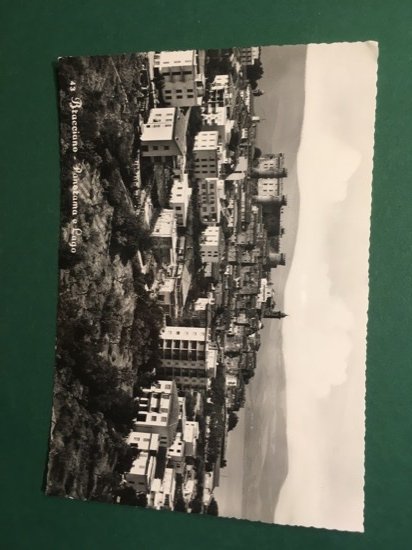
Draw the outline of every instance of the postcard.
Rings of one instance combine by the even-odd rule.
[[[61,167],[61,221],[55,381],[46,486],[47,495],[194,514],[205,514],[273,523],[363,532],[366,347],[368,298],[368,265],[378,45],[374,41],[290,46],[260,46],[202,50],[163,51],[109,56],[59,58],[58,67]]]

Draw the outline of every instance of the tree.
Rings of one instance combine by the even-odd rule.
[[[258,80],[262,77],[264,73],[262,64],[260,60],[256,60],[254,64],[252,65],[248,65],[246,75],[247,73],[247,77],[251,82],[255,82]]]
[[[119,454],[115,468],[115,471],[122,473],[129,472],[135,459],[136,459],[139,453],[138,449],[127,445],[124,445],[123,449],[119,453]]]
[[[240,138],[241,138],[239,130],[235,129],[233,129],[231,135],[229,143],[229,149],[233,151],[235,151],[238,147],[240,142]]]
[[[136,506],[142,507],[146,507],[147,505],[147,494],[142,492],[141,492],[136,495]]]
[[[120,504],[125,505],[135,506],[136,505],[136,501],[137,499],[135,490],[130,486],[125,486],[118,490],[115,494],[116,496],[120,497]]]
[[[213,497],[207,508],[207,512],[205,512],[209,515],[218,516],[218,505],[215,499]]]
[[[125,505],[133,506],[146,507],[147,505],[147,495],[144,493],[140,493],[136,494],[135,490],[130,486],[125,486],[118,490],[115,494],[120,497],[120,504]]]
[[[174,507],[174,511],[183,512],[187,512],[186,505],[184,499],[181,497],[183,496],[179,496],[176,501],[176,503]]]
[[[193,499],[190,503],[190,509],[191,513],[196,514],[197,514],[201,513],[202,509],[202,505],[200,500],[197,498],[195,499]]]
[[[259,147],[255,147],[254,150],[254,155],[253,160],[256,160],[262,156],[262,151]]]
[[[232,411],[230,411],[228,418],[228,431],[230,431],[235,428],[238,422],[238,417],[236,413]]]

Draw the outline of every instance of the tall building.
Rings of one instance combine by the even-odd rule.
[[[221,263],[221,254],[224,246],[223,242],[223,236],[222,231],[220,226],[210,225],[202,232],[200,242],[200,251],[201,259],[203,263]]]
[[[154,55],[154,68],[158,70],[163,79],[162,95],[165,102],[173,106],[182,107],[189,107],[201,104],[205,89],[204,62],[204,54],[195,50],[185,50],[181,51],[163,51]]]
[[[188,117],[175,107],[169,108],[153,108],[150,112],[149,119],[143,128],[143,132],[141,138],[141,149],[143,157],[149,157],[156,161],[161,161],[174,156],[184,156],[186,152],[186,134]]]
[[[206,131],[217,131],[219,141],[226,144],[229,142],[230,137],[234,124],[233,120],[228,119],[227,115],[227,111],[226,107],[220,106],[215,106],[215,108],[202,113],[202,118],[203,124],[202,129]]]
[[[279,169],[283,167],[285,158],[283,153],[268,153],[270,154],[265,154],[260,157],[257,161],[257,167],[262,170]]]
[[[130,447],[138,449],[139,453],[132,465],[130,471],[125,474],[126,481],[134,488],[136,492],[143,491],[147,491],[154,477],[156,468],[156,456],[159,449],[159,434],[155,433],[140,432],[132,431],[129,435],[126,442]]]
[[[160,344],[161,366],[159,370],[159,375],[165,378],[174,380],[179,388],[207,388],[209,380],[214,377],[216,373],[217,357],[217,350],[210,341],[208,329],[201,327],[167,326],[162,329],[160,336]]]
[[[130,485],[134,488],[136,492],[144,492],[148,490],[154,478],[156,467],[156,456],[146,451],[141,451],[138,456],[133,462],[130,471],[125,474],[125,478],[129,485]]]
[[[166,277],[161,283],[159,287],[157,295],[157,299],[158,303],[162,306],[165,313],[170,315],[174,315],[175,311],[179,309],[177,290],[176,278],[172,277]]]
[[[270,268],[275,268],[280,265],[285,267],[286,263],[286,256],[284,253],[276,252],[270,252],[268,255],[267,262]]]
[[[283,190],[283,186],[280,179],[275,178],[260,178],[258,181],[258,196],[276,196],[281,195]]]
[[[143,389],[143,395],[138,398],[138,413],[134,423],[134,431],[143,433],[158,434],[158,441],[159,447],[169,447],[173,441],[177,430],[177,426],[179,415],[179,404],[176,384],[174,381],[162,380],[150,386],[150,389]]]
[[[282,178],[287,176],[287,170],[285,167],[285,158],[283,153],[278,153],[276,154],[267,154],[260,157],[255,164],[252,170],[252,176],[260,178]]]
[[[182,227],[186,226],[187,217],[192,190],[189,186],[187,172],[179,178],[175,178],[172,188],[169,203],[175,214],[177,226]]]
[[[176,489],[176,478],[175,469],[167,467],[165,471],[162,479],[156,477],[151,484],[148,500],[148,505],[153,508],[159,510],[163,509],[168,510],[173,510],[174,506],[175,493]]]
[[[241,63],[245,65],[253,65],[260,57],[261,52],[261,48],[257,46],[253,47],[239,48],[239,54]]]
[[[199,424],[197,421],[186,421],[184,425],[183,438],[185,442],[185,455],[188,456],[195,457],[197,453],[197,441],[200,435]]]
[[[163,264],[174,265],[176,264],[176,254],[177,238],[176,219],[175,214],[173,209],[163,209],[161,212],[154,225],[151,235],[155,257],[158,262]]]
[[[197,179],[212,177],[217,177],[219,172],[219,148],[218,131],[201,131],[196,135],[193,148],[194,166],[194,174]]]
[[[207,112],[212,112],[219,107],[225,108],[225,109],[230,117],[230,108],[234,92],[233,83],[231,78],[232,77],[226,74],[216,75],[210,87],[206,107]]]
[[[237,163],[233,171],[230,175],[227,176],[226,180],[229,181],[240,181],[240,182],[244,180],[248,172],[249,162],[248,164],[248,159],[247,157],[242,155],[238,159]]]
[[[206,178],[199,181],[198,186],[198,197],[201,221],[206,225],[218,223],[220,220],[222,204],[221,203],[225,196],[224,189],[224,181],[217,178]]]
[[[264,205],[265,204],[270,205],[287,206],[287,198],[283,191],[283,180],[278,178],[259,178],[258,183],[258,194],[253,197],[255,203]]]

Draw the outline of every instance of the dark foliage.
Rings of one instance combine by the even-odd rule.
[[[229,414],[228,419],[228,431],[230,431],[235,428],[239,420],[237,415],[235,412],[231,411]]]
[[[207,508],[206,513],[209,515],[218,516],[218,506],[217,502],[213,497]]]
[[[115,496],[120,497],[120,504],[125,505],[143,507],[147,507],[147,498],[146,494],[142,493],[136,494],[135,490],[130,486],[126,486],[121,488],[116,491]]]

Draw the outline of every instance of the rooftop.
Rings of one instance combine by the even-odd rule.
[[[169,107],[165,108],[155,108],[151,110],[150,116],[148,121],[144,126],[143,133],[141,137],[141,142],[174,141],[181,154],[185,156],[186,150],[186,134],[190,111],[183,113],[178,107]]]

